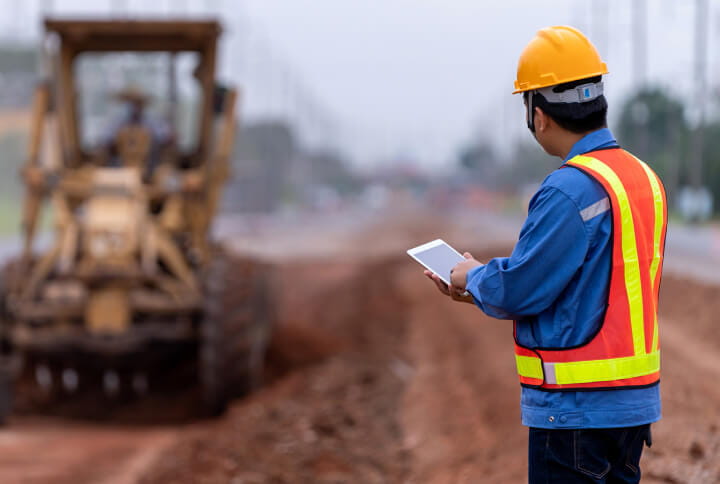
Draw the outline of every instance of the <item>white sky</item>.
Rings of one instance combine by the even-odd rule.
[[[34,16],[43,2],[59,13],[108,13],[112,7],[134,13],[221,12],[226,25],[222,73],[243,83],[247,91],[246,115],[256,117],[275,112],[288,112],[300,120],[314,138],[336,133],[356,160],[368,161],[391,157],[415,159],[427,166],[442,168],[448,164],[463,142],[480,136],[506,148],[526,134],[520,98],[510,95],[518,54],[539,28],[549,25],[570,24],[581,28],[596,44],[611,70],[605,85],[613,115],[633,85],[631,0],[516,0],[494,1],[468,0],[183,0],[33,0],[24,3],[13,0],[0,0],[14,7],[0,10],[0,23],[9,36],[37,32]],[[668,85],[688,99],[692,99],[694,0],[647,0],[648,49],[647,80]],[[720,0],[710,0],[708,70],[710,79],[717,79],[720,69],[713,44],[718,44]]]

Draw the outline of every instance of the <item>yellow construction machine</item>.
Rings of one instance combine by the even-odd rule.
[[[47,80],[38,87],[34,99],[27,160],[21,174],[27,191],[23,209],[22,252],[5,266],[0,287],[0,335],[2,352],[0,418],[6,416],[14,377],[29,365],[35,365],[31,373],[41,386],[71,393],[92,384],[112,394],[122,387],[141,393],[152,387],[152,364],[169,347],[191,345],[197,358],[197,373],[207,411],[220,414],[232,396],[245,392],[258,382],[269,334],[266,271],[253,260],[233,258],[211,239],[211,228],[228,175],[236,125],[236,90],[220,85],[216,78],[217,42],[222,29],[217,21],[68,20],[46,19],[43,47]],[[40,230],[42,212],[50,213],[51,236]]]

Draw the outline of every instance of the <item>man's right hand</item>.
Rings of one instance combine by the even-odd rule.
[[[440,292],[446,296],[450,297],[455,301],[474,304],[473,297],[470,295],[464,295],[465,289],[456,288],[451,285],[449,286],[444,283],[437,274],[435,274],[428,270],[424,270],[424,275],[433,281]]]

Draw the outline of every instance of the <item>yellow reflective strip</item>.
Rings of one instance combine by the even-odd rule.
[[[585,156],[577,156],[568,161],[568,164],[575,164],[587,167],[596,172],[606,180],[612,188],[619,204],[620,218],[622,229],[621,244],[624,263],[624,278],[629,307],[634,350],[635,355],[646,354],[644,323],[642,287],[632,211],[627,193],[621,181],[617,175],[608,165],[597,159]]]
[[[627,357],[599,360],[595,360],[578,362],[554,363],[556,379],[558,384],[574,384],[621,380],[648,375],[660,371],[660,354],[658,350],[650,353]]]
[[[659,347],[659,326],[658,321],[657,308],[655,309],[654,320],[653,333],[652,338],[651,351],[658,351]]]
[[[664,214],[664,205],[661,190],[657,179],[655,175],[646,163],[640,160],[636,160],[639,161],[649,179],[652,188],[654,201],[655,213],[654,240],[654,250],[653,259],[651,265],[651,282],[654,288],[656,276],[661,258],[660,247],[661,243]]]
[[[642,166],[649,180],[653,193],[655,212],[654,241],[654,251],[650,271],[650,278],[653,296],[654,296],[657,273],[662,256],[661,251],[661,243],[665,213],[665,208],[661,189],[657,177],[647,164],[636,158],[635,158]],[[654,310],[654,318],[653,337],[651,347],[651,351],[657,351],[659,344],[658,325],[657,306]]]
[[[518,373],[520,376],[542,380],[544,377],[540,358],[535,357],[516,355],[516,362]]]

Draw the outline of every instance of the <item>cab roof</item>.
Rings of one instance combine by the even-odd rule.
[[[76,52],[87,51],[202,51],[214,44],[222,31],[220,23],[216,19],[198,20],[146,20],[124,19],[64,19],[48,18],[44,22],[46,32],[59,34],[62,44],[69,46]]]

